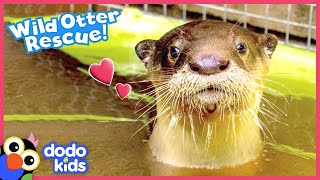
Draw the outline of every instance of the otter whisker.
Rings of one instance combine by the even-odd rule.
[[[131,137],[129,138],[131,139],[140,131],[147,126],[156,120],[156,118],[153,118],[151,119],[136,131],[135,131]],[[170,109],[168,109],[163,112],[161,113],[164,113]]]
[[[261,85],[257,83],[253,82],[250,83],[253,83],[255,86],[260,87],[264,89],[266,89],[282,97],[283,97],[285,96],[281,93],[271,88],[264,85]]]
[[[262,96],[261,99],[261,100],[265,102],[276,112],[284,115],[287,116],[287,114],[277,106],[266,98]]]
[[[151,119],[149,119],[151,120],[147,123],[137,131],[134,133],[134,135],[146,126],[153,122],[154,121],[158,120],[156,119],[158,118],[163,114],[169,110],[170,108],[169,107],[164,110],[160,111],[161,113],[156,115],[156,116]],[[171,94],[167,93],[167,94],[163,96],[166,97],[166,96]],[[136,119],[139,119],[141,115]],[[167,117],[172,113],[170,112],[168,116]],[[145,111],[143,114],[146,113]]]
[[[264,122],[260,120],[258,116],[257,116],[255,112],[253,112],[250,108],[249,110],[254,117],[255,117],[254,120],[258,120],[257,121],[259,125],[259,127],[267,138],[269,139],[268,133],[269,134],[271,138],[275,143],[275,140],[271,132],[267,126],[263,123]],[[265,133],[264,129],[267,130],[268,134]]]
[[[195,130],[194,126],[193,121],[192,113],[187,115],[189,115],[189,120],[191,129],[191,133],[193,140],[195,144],[196,149],[198,153],[199,154],[200,154],[199,151],[198,146],[196,140],[195,134]]]
[[[227,142],[229,137],[229,133],[230,123],[230,119],[232,118],[228,118],[227,130],[226,141]],[[229,105],[227,107],[230,111],[231,109]]]
[[[163,109],[163,108],[167,107],[170,101],[172,101],[172,99],[173,95],[169,93],[169,97],[168,95],[167,97],[164,101],[162,105],[159,107],[159,111],[162,111]],[[168,106],[171,108],[172,110],[172,106]]]
[[[171,95],[168,93],[167,94],[161,95],[158,97],[157,97],[150,103],[148,104],[151,104],[156,101],[157,102],[158,102],[163,99],[166,98],[167,95]],[[144,114],[157,105],[157,103],[155,103],[151,106],[145,111],[141,114],[139,115],[137,119],[141,118]],[[141,111],[141,109],[138,110]]]
[[[269,119],[264,116],[268,116],[270,119],[271,119],[282,124],[286,125],[288,124],[283,123],[275,118],[276,117],[278,116],[274,113],[260,106],[260,107],[257,108],[258,111],[262,113],[260,114],[263,115],[267,121]],[[278,112],[274,109],[276,113],[280,113]]]
[[[170,120],[169,125],[167,129],[166,136],[167,136],[169,131],[170,131],[175,127],[178,122],[178,119],[180,118],[177,117],[178,115],[173,114]]]
[[[213,124],[209,123],[207,125],[207,130],[206,141],[205,145],[206,157],[209,150],[211,144],[212,136],[212,125]]]
[[[284,125],[289,126],[288,124],[280,121],[275,118],[276,115],[272,116],[274,113],[271,112],[266,109],[260,108],[259,111],[260,113],[267,116],[272,119],[272,120],[276,122]],[[273,114],[271,115],[267,113],[269,113]]]
[[[183,145],[182,148],[183,146],[183,150],[184,152],[185,140],[185,128],[186,124],[185,115],[183,115],[183,123],[182,136],[183,137],[182,140]]]
[[[233,28],[241,24],[240,20],[246,16],[242,16],[242,17],[238,19],[236,23],[231,27],[230,32],[231,32]]]
[[[184,32],[180,26],[178,26],[175,24],[173,22],[170,18],[166,18],[175,26],[176,29],[181,30],[179,31],[183,33],[182,34],[188,36],[189,38],[193,38],[191,37],[190,36],[188,33]],[[175,29],[171,30],[179,36],[183,38],[185,37],[183,36],[179,33],[176,32]]]
[[[270,105],[270,106],[275,112],[280,113],[286,115],[286,113],[284,112],[277,106],[264,97],[262,96],[261,95],[261,100],[264,101],[269,105]],[[249,88],[248,90],[254,93],[255,93],[254,90],[255,89],[251,89]]]
[[[285,102],[288,104],[289,104],[289,102],[287,98],[283,94],[278,91],[277,91],[266,85],[263,85],[263,89],[266,89],[272,92],[278,96],[284,98]],[[278,82],[266,79],[265,81],[266,81],[277,84],[278,85],[284,88],[288,91],[288,94],[292,94],[291,90],[284,85]],[[291,100],[292,102],[292,99]]]
[[[133,113],[135,114],[139,112],[144,109],[150,105],[155,103],[157,99],[157,97],[155,98],[150,102],[138,110]],[[161,92],[162,91],[166,91],[167,90],[167,86],[166,88],[165,86],[161,88],[160,91]],[[135,107],[135,110],[137,106],[142,100],[143,99],[139,100]],[[150,97],[146,99],[148,100],[146,101],[148,101],[152,98],[154,97]]]
[[[164,84],[160,85],[156,87],[153,87],[153,89],[148,91],[149,92],[144,93],[144,95],[151,96],[149,95],[154,95],[157,93],[155,92],[160,92],[164,89],[168,89],[168,87]]]

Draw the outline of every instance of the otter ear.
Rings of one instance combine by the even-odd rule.
[[[144,62],[146,67],[147,67],[148,63],[153,59],[152,57],[154,54],[156,46],[156,40],[152,40],[146,39],[148,40],[144,40],[138,43],[135,48],[136,53],[140,59]]]
[[[274,35],[269,33],[265,34],[260,35],[259,39],[259,43],[260,45],[264,50],[266,54],[269,58],[271,58],[273,53],[276,48],[278,42],[278,38]]]

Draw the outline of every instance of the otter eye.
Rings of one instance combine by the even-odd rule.
[[[37,152],[36,152],[32,150],[27,150],[25,151],[24,151],[21,157],[23,160],[23,164],[22,168],[25,170],[30,171],[35,170],[38,166],[40,162],[40,158]]]
[[[180,52],[179,48],[178,48],[174,46],[170,47],[170,56],[175,59],[179,57],[180,53]]]
[[[238,52],[242,54],[246,52],[247,48],[245,44],[244,43],[240,43],[238,44],[237,44],[236,48]]]
[[[24,150],[25,146],[24,148],[24,144],[23,142],[20,138],[16,137],[11,137],[9,138],[5,141],[5,142],[3,146],[4,151],[6,155],[9,155],[13,153],[17,154],[21,154]]]

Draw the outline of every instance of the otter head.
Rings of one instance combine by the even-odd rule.
[[[196,110],[200,113],[207,112],[213,112],[216,108],[220,109],[240,107],[238,103],[249,101],[248,94],[255,94],[261,91],[265,77],[268,71],[270,59],[277,45],[277,37],[271,34],[264,34],[260,35],[240,27],[227,23],[219,21],[206,20],[204,21],[192,22],[176,28],[167,33],[159,40],[145,40],[140,42],[136,47],[136,52],[139,57],[145,64],[147,68],[151,73],[151,79],[156,87],[167,88],[169,92],[179,105],[183,107],[185,111]]]
[[[150,73],[150,78],[155,88],[157,99],[158,120],[167,121],[168,126],[164,129],[172,128],[172,124],[178,124],[188,119],[192,140],[201,141],[194,137],[201,136],[201,131],[212,128],[212,123],[220,124],[220,130],[215,130],[220,134],[221,140],[231,136],[221,134],[229,131],[229,123],[220,122],[219,120],[233,123],[235,135],[234,139],[246,136],[234,125],[249,121],[261,127],[256,118],[259,107],[264,81],[268,72],[271,57],[277,45],[277,36],[270,34],[257,34],[241,27],[220,21],[205,20],[203,21],[191,22],[173,29],[157,40],[144,40],[137,44],[136,49],[137,55],[144,63]],[[181,155],[177,158],[178,151],[172,152],[160,152],[161,145],[153,145],[153,151],[159,160],[175,165],[188,166],[194,166],[195,160],[186,160],[190,154]],[[240,160],[236,158],[236,154],[230,151],[229,162],[227,157],[221,159],[218,164],[209,166],[230,165],[234,161],[238,163],[248,161],[251,157]],[[180,160],[170,160],[164,153],[171,154],[172,158]],[[251,150],[240,150],[241,156]],[[207,147],[208,136],[202,141],[207,141],[203,147]],[[222,144],[214,144],[215,148],[222,147]],[[260,137],[251,141],[260,142]],[[161,142],[161,138],[156,139],[157,143]],[[170,146],[163,142],[162,146]],[[211,162],[204,158],[203,162]],[[255,136],[260,136],[256,130]],[[216,159],[218,153],[213,154]],[[183,126],[183,134],[186,131]],[[236,160],[230,160],[232,156]],[[223,147],[224,151],[229,148]],[[202,166],[201,163],[195,166]],[[201,124],[197,122],[206,122]]]

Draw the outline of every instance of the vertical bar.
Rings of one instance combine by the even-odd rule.
[[[74,12],[74,4],[70,4],[70,12]]]
[[[310,50],[311,44],[311,33],[312,27],[313,11],[313,5],[309,5],[310,9],[309,10],[309,17],[308,30],[307,45],[307,49]]]
[[[206,18],[207,11],[205,6],[204,8],[203,6],[202,16],[202,20],[205,20]]]
[[[244,20],[243,27],[246,28],[247,28],[247,17],[248,5],[246,4],[244,4]]]
[[[288,12],[287,19],[286,31],[285,38],[285,44],[288,44],[289,43],[289,39],[290,33],[289,35],[290,23],[291,9],[291,4],[288,4],[288,7],[287,14]]]
[[[187,5],[185,4],[182,5],[183,10],[182,14],[182,18],[185,22],[187,19]]]
[[[125,4],[125,8],[129,7],[129,4]]]
[[[264,33],[268,33],[269,18],[269,6],[271,5],[267,4],[266,3],[265,12],[265,18],[266,16],[265,21]]]
[[[166,16],[167,16],[167,4],[163,4],[163,15]]]
[[[144,4],[143,6],[144,12],[148,12],[148,4]]]
[[[3,39],[0,43],[0,60],[1,58],[0,65],[0,75],[1,73],[0,82],[0,100],[1,98],[0,107],[0,144],[3,144],[4,140],[4,75],[3,77],[4,73],[4,46],[5,44]],[[4,4],[1,3],[0,6],[1,11],[0,12],[0,17],[4,17]],[[1,30],[0,31],[0,37],[3,38],[5,37],[4,28]],[[0,21],[0,26],[3,27],[4,27],[4,18],[1,18]]]
[[[92,4],[88,4],[88,10],[92,10]]]
[[[98,10],[98,4],[92,4],[92,10],[93,12],[97,12]]]
[[[226,22],[227,22],[227,13],[228,7],[227,6],[229,5],[225,4],[224,5],[224,10],[223,21]]]

